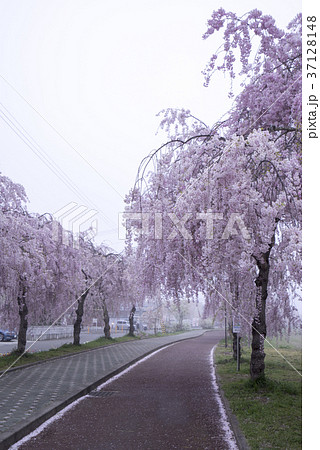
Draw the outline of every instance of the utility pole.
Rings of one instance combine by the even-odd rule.
[[[225,305],[225,347],[227,347],[227,311],[226,302]]]
[[[237,371],[240,371],[240,346],[239,333],[237,333]]]
[[[233,318],[233,333],[236,333],[237,338],[236,342],[237,348],[237,371],[240,371],[240,339],[241,325],[239,319],[235,318]]]

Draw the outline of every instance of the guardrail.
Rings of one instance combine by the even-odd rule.
[[[49,326],[34,326],[30,327],[27,333],[27,340],[35,340],[37,339],[42,340],[59,339],[68,338],[73,336],[73,325],[69,326],[53,326],[45,333]]]

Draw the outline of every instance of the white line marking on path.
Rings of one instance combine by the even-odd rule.
[[[238,450],[238,448],[234,434],[230,426],[226,412],[221,398],[219,392],[219,387],[217,382],[214,364],[214,351],[217,344],[212,348],[210,355],[210,362],[212,379],[212,383],[214,391],[214,395],[219,407],[220,414],[221,418],[220,418],[226,441],[227,441],[230,450]]]
[[[37,436],[46,428],[51,424],[56,421],[62,418],[68,411],[72,409],[76,406],[83,400],[89,396],[86,395],[76,400],[72,403],[53,416],[42,424],[35,430],[11,446],[8,450],[18,450],[22,444],[26,443],[31,439]],[[141,359],[110,379],[98,386],[95,390],[100,390],[107,385],[111,383],[122,376],[127,373],[135,367],[150,358],[154,355],[163,350],[179,342],[179,341],[167,345],[155,351]]]

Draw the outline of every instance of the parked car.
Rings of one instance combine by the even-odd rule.
[[[10,341],[17,338],[17,334],[13,331],[6,330],[0,329],[0,342],[5,341]]]
[[[128,320],[118,320],[116,325],[116,329],[120,331],[128,331],[130,329],[130,325]],[[134,328],[135,330],[135,327]]]
[[[123,320],[118,320],[116,326],[117,330],[124,331],[129,330],[130,326],[129,321]]]

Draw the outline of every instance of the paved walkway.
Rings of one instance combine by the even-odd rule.
[[[37,365],[32,367],[6,373],[0,380],[0,450],[4,449],[22,437],[73,400],[85,394],[116,372],[121,370],[125,366],[158,348],[170,343],[201,335],[204,330],[195,330],[184,334],[128,342],[114,345]]]
[[[212,366],[210,355],[212,349],[219,339],[218,333],[211,332],[197,338],[184,341],[164,349],[134,367],[90,394],[67,411],[63,416],[49,424],[41,433],[21,445],[19,450],[106,450],[164,450],[177,449],[212,450],[237,449],[236,443],[226,421],[223,417],[215,389],[212,382]]]

